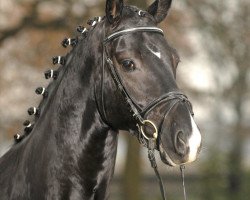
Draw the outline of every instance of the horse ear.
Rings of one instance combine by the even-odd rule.
[[[106,3],[106,16],[110,24],[117,23],[120,19],[122,14],[123,6],[123,0],[107,0]]]
[[[170,6],[171,8],[172,0],[155,0],[148,8],[147,10],[155,19],[157,23],[159,23],[164,20],[168,13]]]

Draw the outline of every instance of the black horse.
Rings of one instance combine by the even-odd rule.
[[[179,92],[175,79],[176,70],[179,59],[175,50],[169,46],[164,37],[162,30],[155,26],[166,17],[171,4],[171,0],[156,0],[145,12],[133,6],[124,6],[122,0],[106,0],[106,16],[102,18],[98,17],[88,23],[92,26],[88,30],[81,27],[77,28],[82,34],[76,39],[67,39],[63,41],[63,46],[73,45],[72,51],[64,57],[55,57],[52,62],[60,66],[57,71],[50,70],[45,73],[46,77],[54,79],[47,88],[38,88],[36,92],[45,96],[38,108],[29,108],[29,114],[35,114],[35,124],[26,123],[25,134],[16,136],[17,143],[0,159],[0,200],[75,199],[108,199],[109,184],[113,174],[116,156],[118,130],[127,130],[132,132],[146,147],[159,150],[163,162],[171,166],[175,166],[194,161],[199,151],[201,143],[201,137],[192,115],[192,107],[186,96]]]

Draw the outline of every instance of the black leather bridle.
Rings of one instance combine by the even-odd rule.
[[[118,72],[114,66],[113,62],[109,55],[107,51],[106,45],[114,39],[127,34],[138,32],[150,32],[159,34],[164,35],[162,29],[155,27],[136,27],[118,31],[111,34],[103,40],[102,68],[101,93],[101,114],[104,119],[104,121],[108,122],[105,108],[104,103],[104,90],[103,86],[105,66],[106,62],[114,82],[118,89],[122,94],[126,102],[138,128],[139,132],[137,137],[140,143],[148,148],[148,156],[159,182],[162,196],[164,200],[166,199],[165,191],[163,185],[162,180],[159,174],[154,154],[154,151],[157,147],[158,129],[161,133],[161,128],[162,124],[172,108],[181,101],[184,102],[191,114],[193,115],[192,106],[186,95],[182,93],[177,91],[173,91],[162,95],[151,102],[146,106],[142,108],[136,103],[127,91],[122,81]],[[146,114],[153,110],[158,105],[164,102],[168,103],[170,102],[172,103],[169,109],[165,113],[159,127],[158,127],[150,120],[145,118]],[[144,131],[145,126],[151,126],[155,132],[152,135],[148,136]]]
[[[141,132],[143,137],[147,140],[150,138],[144,132],[143,126],[151,126],[155,131],[152,137],[156,140],[158,136],[158,129],[154,123],[151,120],[145,119],[145,116],[158,105],[164,102],[169,103],[167,102],[172,102],[172,105],[165,114],[164,117],[166,117],[169,112],[177,103],[181,101],[185,102],[191,114],[193,114],[192,107],[186,95],[185,95],[180,92],[176,91],[172,91],[168,93],[162,95],[146,105],[144,108],[141,108],[133,99],[128,92],[122,81],[118,72],[114,66],[113,62],[109,55],[107,51],[106,45],[113,40],[123,35],[132,33],[137,32],[150,32],[157,33],[163,35],[163,31],[159,28],[155,27],[136,27],[115,32],[106,37],[103,42],[103,53],[102,58],[103,56],[102,68],[103,72],[102,77],[104,80],[104,66],[106,61],[112,77],[117,87],[122,94],[135,120],[135,122],[139,129],[139,132]],[[104,104],[103,80],[102,79],[101,91],[102,100],[101,104],[102,114],[105,120],[108,121]],[[142,142],[141,138],[139,141]]]

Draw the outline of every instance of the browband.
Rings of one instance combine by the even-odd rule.
[[[105,44],[110,41],[122,35],[134,32],[139,32],[137,31],[146,32],[150,32],[159,33],[163,35],[164,35],[164,33],[162,29],[155,27],[134,27],[136,28],[131,28],[115,32],[108,36],[108,37],[104,39],[103,43]]]

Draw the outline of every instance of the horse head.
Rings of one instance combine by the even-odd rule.
[[[176,70],[179,60],[178,54],[168,43],[163,35],[163,31],[155,26],[167,16],[172,0],[157,0],[145,11],[129,6],[124,6],[122,0],[107,0],[106,7],[105,35],[103,43],[102,81],[101,98],[98,102],[102,117],[111,128],[122,130],[128,130],[136,133],[137,137],[148,146],[148,139],[154,138],[155,142],[155,148],[159,150],[162,161],[170,166],[180,165],[185,163],[194,161],[197,157],[201,144],[201,135],[199,130],[193,119],[193,113],[191,104],[187,97],[179,91],[175,78],[176,74]]]

